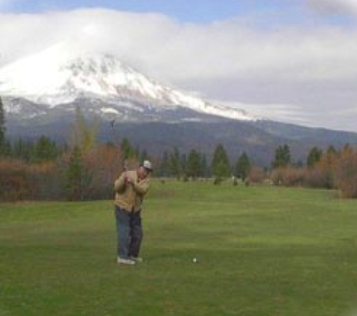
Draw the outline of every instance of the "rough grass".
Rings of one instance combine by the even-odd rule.
[[[228,184],[214,186],[210,183],[186,183],[168,182],[164,184],[155,182],[145,205],[144,222],[145,235],[142,254],[146,262],[134,267],[118,266],[115,261],[115,229],[112,203],[108,201],[75,203],[34,203],[0,204],[0,316],[9,315],[204,315],[284,316],[297,315],[320,316],[353,315],[357,310],[357,201],[337,199],[335,193],[330,191],[265,187],[235,187]],[[191,262],[195,256],[199,263]]]

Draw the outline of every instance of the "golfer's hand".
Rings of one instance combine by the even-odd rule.
[[[133,182],[133,181],[130,177],[126,177],[125,179],[127,184],[132,184]]]

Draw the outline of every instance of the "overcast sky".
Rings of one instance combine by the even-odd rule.
[[[89,50],[112,53],[130,65],[161,82],[195,93],[207,99],[235,105],[252,113],[273,119],[306,125],[357,131],[357,0],[209,0],[161,0],[91,1],[79,0],[57,1],[0,0],[0,67],[26,55],[35,53],[59,42],[66,42]]]

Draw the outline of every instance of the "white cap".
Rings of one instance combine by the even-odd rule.
[[[152,165],[152,163],[150,161],[147,160],[143,161],[143,162],[142,166],[146,169],[150,171],[151,171],[153,170]]]

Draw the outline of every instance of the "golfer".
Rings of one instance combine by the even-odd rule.
[[[142,204],[144,196],[148,192],[150,181],[150,176],[153,169],[150,161],[145,160],[137,170],[129,171],[124,171],[116,181],[114,185],[115,193],[115,211],[117,231],[118,248],[117,249],[118,253],[117,262],[121,264],[133,265],[143,260],[139,256],[143,233],[141,219]]]

